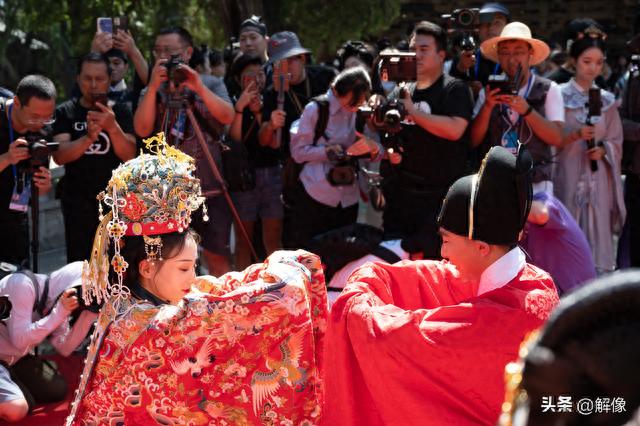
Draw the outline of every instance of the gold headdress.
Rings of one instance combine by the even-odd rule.
[[[116,303],[122,297],[128,297],[130,291],[123,284],[123,275],[129,265],[120,253],[120,241],[123,236],[143,236],[146,251],[149,261],[162,260],[162,240],[158,235],[175,232],[182,232],[188,228],[191,220],[191,214],[205,201],[201,194],[200,181],[194,175],[195,169],[194,160],[183,152],[166,144],[163,132],[143,142],[151,154],[142,154],[118,167],[113,173],[106,190],[98,195],[100,218],[100,224],[96,232],[91,258],[83,270],[83,297],[87,302],[94,297],[98,302],[111,299]],[[118,276],[117,282],[109,282],[109,265]],[[110,240],[113,241],[114,254],[109,262],[108,255]],[[103,203],[112,208],[110,212],[103,216]],[[203,205],[204,220],[208,220],[205,206]]]

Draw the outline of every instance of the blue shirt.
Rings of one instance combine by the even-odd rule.
[[[327,93],[329,102],[329,116],[325,133],[328,138],[320,137],[314,147],[313,142],[316,124],[318,117],[319,107],[316,102],[311,102],[306,105],[301,117],[292,124],[290,131],[291,140],[290,144],[291,156],[298,163],[306,163],[300,174],[300,179],[307,193],[315,200],[323,204],[334,207],[340,206],[347,207],[357,203],[359,194],[357,182],[348,186],[332,186],[327,179],[327,174],[334,165],[328,160],[325,150],[326,145],[340,144],[345,151],[356,141],[355,127],[356,113],[343,108],[330,88]]]

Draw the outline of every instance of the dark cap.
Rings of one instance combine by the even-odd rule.
[[[108,58],[115,57],[119,58],[126,62],[128,62],[127,56],[123,51],[118,49],[113,48],[109,50],[103,54]]]
[[[277,61],[302,54],[308,54],[312,52],[302,46],[296,34],[289,31],[284,31],[273,34],[270,38],[268,45],[268,51],[269,61],[272,62]]]
[[[267,29],[266,25],[262,22],[262,18],[253,14],[251,17],[243,21],[240,26],[239,34],[242,34],[243,32],[250,31],[256,32],[260,34],[264,37],[267,35]]]
[[[518,242],[519,235],[525,224],[531,206],[532,194],[530,175],[532,164],[531,156],[526,148],[522,146],[517,157],[504,147],[492,147],[485,157],[478,174],[460,178],[451,186],[444,200],[438,219],[439,226],[456,234],[495,245],[511,245]]]
[[[481,22],[489,22],[493,19],[493,15],[497,13],[504,15],[508,18],[510,17],[510,13],[507,7],[500,3],[496,2],[490,2],[492,3],[487,3],[482,6],[479,11],[480,19]]]

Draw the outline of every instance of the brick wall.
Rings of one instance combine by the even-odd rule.
[[[624,44],[633,34],[633,25],[640,13],[640,0],[581,0],[559,1],[529,0],[503,0],[502,2],[511,10],[512,19],[523,22],[530,26],[534,35],[538,37],[561,40],[566,24],[572,19],[578,17],[590,17],[602,24],[608,34],[608,41],[610,55],[624,50]],[[439,23],[440,14],[449,13],[455,8],[472,7],[480,7],[483,2],[459,0],[455,1],[433,0],[426,0],[418,1],[414,0],[402,2],[402,15],[394,24],[388,35],[395,39],[400,38],[411,24],[420,20],[428,20]]]

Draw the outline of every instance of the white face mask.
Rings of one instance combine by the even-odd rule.
[[[396,83],[392,81],[383,81],[382,84],[383,89],[385,93],[385,95],[389,95],[395,88],[396,87]]]

